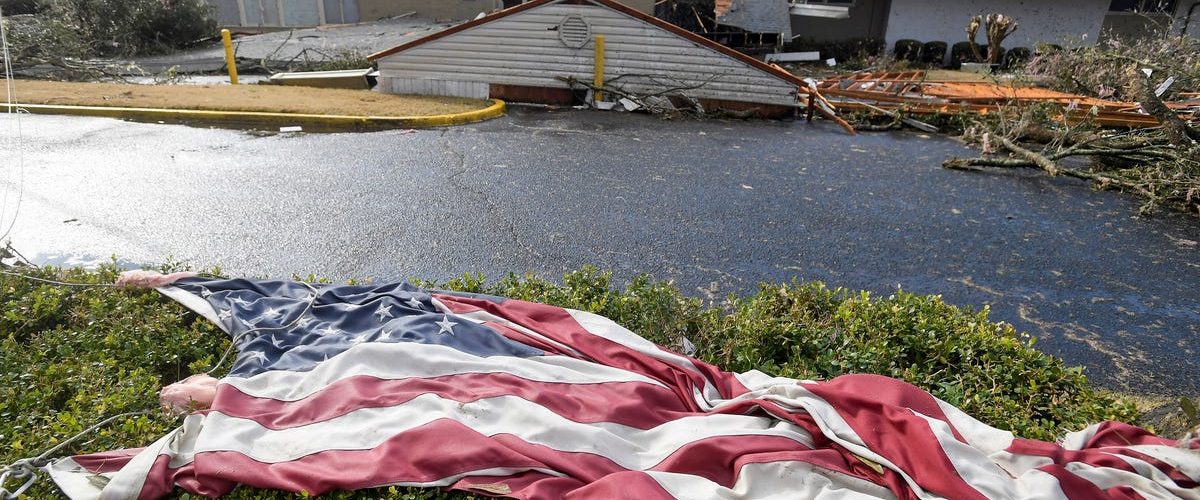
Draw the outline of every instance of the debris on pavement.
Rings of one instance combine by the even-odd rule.
[[[1160,126],[1159,120],[1144,110],[1139,103],[1112,101],[1040,88],[1010,86],[987,82],[959,81],[927,81],[925,71],[899,71],[901,72],[857,73],[829,78],[818,83],[816,89],[840,109],[858,109],[884,113],[901,111],[911,114],[942,114],[964,112],[982,115],[1002,111],[1005,106],[1021,103],[1052,103],[1063,106],[1063,116],[1072,121],[1093,120],[1100,126],[1143,128]],[[1192,122],[1200,120],[1200,100],[1193,98],[1166,104],[1183,119]]]
[[[284,72],[272,74],[268,80],[271,84],[327,88],[368,90],[375,86],[377,73],[373,68],[327,71],[295,72]]]

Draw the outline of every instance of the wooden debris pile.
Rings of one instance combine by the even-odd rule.
[[[1070,121],[1090,120],[1100,126],[1137,128],[1158,127],[1161,121],[1145,111],[1139,103],[1112,101],[1040,88],[1008,86],[989,82],[961,81],[928,81],[924,70],[880,73],[859,73],[829,78],[817,83],[817,90],[839,109],[868,110],[879,112],[902,112],[910,114],[948,114],[966,112],[982,115],[998,112],[1015,105],[1038,103],[1052,103],[1062,105],[1063,117]],[[1182,120],[1192,123],[1200,122],[1200,95],[1184,94],[1184,100],[1166,103],[1167,107],[1179,115]]]

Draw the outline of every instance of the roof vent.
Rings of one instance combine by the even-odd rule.
[[[558,26],[559,37],[563,44],[572,48],[579,49],[585,46],[591,38],[591,31],[590,26],[585,19],[577,15],[569,15]]]

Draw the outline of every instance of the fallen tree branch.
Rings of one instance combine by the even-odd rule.
[[[1018,156],[1035,165],[1053,176],[1058,176],[1063,170],[1053,161],[1040,154],[1024,148],[1014,142],[1006,137],[999,137],[998,140],[1004,147]]]
[[[1149,76],[1143,74],[1135,65],[1129,70],[1135,73],[1132,77],[1134,92],[1142,108],[1161,123],[1167,138],[1173,145],[1189,149],[1196,146],[1196,141],[1200,139],[1200,132],[1193,129],[1179,117],[1177,113],[1166,106],[1164,102],[1156,95]]]

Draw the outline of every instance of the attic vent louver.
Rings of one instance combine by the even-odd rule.
[[[559,37],[562,43],[569,47],[577,49],[584,47],[591,38],[591,31],[590,26],[585,19],[577,15],[573,15],[565,17],[558,27]]]

